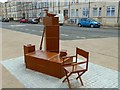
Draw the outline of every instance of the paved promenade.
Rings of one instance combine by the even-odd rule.
[[[89,52],[90,52],[90,61],[91,63],[99,65],[110,69],[118,71],[118,38],[114,37],[110,38],[100,38],[90,39],[72,40],[61,40],[60,43],[60,48],[63,49],[67,50],[69,55],[75,55],[75,47],[78,47],[83,49]],[[35,45],[36,46],[36,50],[40,48],[39,47],[41,36],[38,36],[30,34],[8,30],[3,29],[2,32],[2,53],[1,51],[0,55],[2,55],[2,60],[5,61],[5,60],[18,57],[23,56],[23,45],[29,44],[30,43]],[[24,88],[25,86],[16,79],[6,68],[2,66],[2,87],[5,88]]]

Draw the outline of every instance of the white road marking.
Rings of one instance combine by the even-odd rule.
[[[79,38],[85,39],[87,37],[81,37]]]
[[[24,30],[28,30],[30,29],[26,29]]]
[[[31,31],[35,31],[37,30],[33,30]]]
[[[82,38],[80,36],[76,36],[76,38]]]
[[[37,26],[44,26],[40,24],[36,24],[38,25],[34,25]]]
[[[9,25],[12,27],[18,27],[25,26],[27,25]]]
[[[22,30],[23,30],[23,28],[19,28]]]
[[[77,37],[75,38],[80,38],[85,39],[86,37],[75,36]]]
[[[18,30],[20,29],[18,28],[13,28]]]
[[[43,33],[43,31],[39,31],[42,33]]]
[[[60,34],[63,36],[68,36],[70,35],[64,34]]]

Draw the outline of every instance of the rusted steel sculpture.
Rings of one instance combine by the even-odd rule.
[[[56,15],[54,14],[50,14],[46,9],[46,17],[43,18],[44,29],[43,32],[39,50],[35,50],[35,45],[27,44],[29,45],[24,45],[24,56],[26,68],[30,69],[50,75],[58,78],[61,78],[66,75],[65,74],[62,66],[63,61],[61,57],[67,55],[67,52],[65,51],[59,51],[59,28],[58,17],[53,17]],[[42,50],[43,37],[44,39],[44,43],[45,41],[44,48],[46,50]]]

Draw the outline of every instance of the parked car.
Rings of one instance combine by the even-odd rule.
[[[82,27],[82,26],[94,28],[92,27],[98,27],[98,29],[101,25],[101,23],[91,18],[80,18],[78,22],[78,27]]]
[[[58,14],[54,17],[59,17],[59,25],[63,25],[64,23],[64,18],[63,14]]]
[[[9,22],[9,19],[7,18],[2,18],[2,22]]]
[[[37,24],[38,24],[38,20],[36,19],[30,19],[29,18],[28,23]]]
[[[20,19],[20,23],[28,23],[28,19]]]

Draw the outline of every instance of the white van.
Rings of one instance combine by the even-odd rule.
[[[64,18],[63,14],[58,14],[54,17],[59,17],[59,24],[62,25],[64,24]]]

